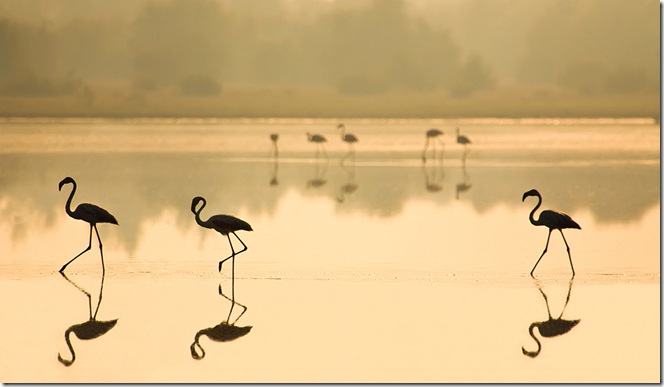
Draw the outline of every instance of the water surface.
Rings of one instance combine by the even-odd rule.
[[[0,378],[7,382],[191,382],[659,382],[660,254],[659,127],[645,121],[577,120],[345,121],[347,130],[360,138],[353,158],[336,130],[336,120],[202,121],[59,121],[9,120],[0,125],[0,247],[0,287],[5,295]],[[56,271],[87,245],[88,225],[68,217],[63,209],[70,187],[58,193],[57,184],[65,175],[75,177],[79,186],[73,203],[93,202],[117,216],[120,226],[100,224],[107,272],[102,278],[97,245],[67,268],[67,279]],[[216,262],[230,254],[227,239],[196,224],[189,209],[193,196],[203,196],[209,201],[201,217],[227,212],[248,221],[256,231],[237,233],[250,248],[236,258],[234,282],[228,263],[219,274]],[[537,199],[520,200],[523,192],[535,187],[544,195],[543,207],[568,212],[583,228],[565,231],[577,274],[573,280],[563,241],[556,231],[533,279],[528,274],[545,246],[547,229],[530,225],[527,218]],[[100,337],[85,341],[70,335],[77,360],[66,368],[57,357],[70,358],[64,334],[70,326],[84,322],[97,310],[97,320],[118,322]],[[580,321],[566,333],[546,339],[535,333],[542,346],[537,356],[529,357],[538,346],[529,333],[530,324],[548,320],[547,303],[553,319]],[[249,332],[222,343],[199,337],[206,356],[196,361],[190,349],[198,332],[215,327],[229,337],[250,325]],[[426,129],[442,128],[444,145],[421,161]],[[306,140],[306,131],[327,136],[327,158]],[[454,127],[473,140],[469,152],[455,142]],[[279,133],[278,156],[274,155],[269,133]]]

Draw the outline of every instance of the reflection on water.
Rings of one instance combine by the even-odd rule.
[[[423,176],[424,174],[425,187],[428,192],[435,193],[443,190],[443,181],[445,176],[442,164],[444,163],[440,160],[434,158],[433,163],[426,164],[423,160],[422,166]]]
[[[103,272],[100,278],[98,302],[93,314],[92,307],[92,297],[90,293],[66,276],[64,272],[60,273],[67,281],[84,294],[85,294],[88,300],[89,316],[88,321],[70,326],[65,332],[65,341],[70,352],[71,359],[65,359],[59,352],[58,360],[66,366],[71,366],[76,359],[76,354],[70,336],[72,332],[81,340],[90,340],[95,339],[105,334],[113,328],[117,324],[118,319],[103,321],[97,320],[97,315],[102,301],[104,280],[105,276]]]
[[[350,167],[342,164],[341,168],[342,168],[347,177],[345,182],[340,188],[340,194],[337,198],[337,203],[343,203],[346,199],[346,197],[354,193],[359,187],[355,182],[355,162],[354,159],[351,163]]]
[[[537,346],[536,350],[530,351],[523,347],[522,348],[523,354],[532,358],[537,357],[540,353],[542,346],[540,341],[535,335],[535,327],[543,338],[550,338],[562,335],[567,333],[578,324],[581,320],[566,320],[561,318],[569,302],[573,281],[573,276],[569,281],[567,294],[564,305],[557,318],[554,319],[552,316],[548,298],[542,288],[541,282],[537,280],[534,281],[543,298],[544,298],[548,316],[548,320],[544,321],[534,322],[529,326],[528,330],[529,334],[535,342]]]
[[[427,161],[422,160],[422,129],[438,125],[451,135],[455,126],[439,122],[399,123],[346,122],[363,140],[353,158],[335,123],[300,124],[140,125],[109,123],[96,127],[61,124],[0,128],[0,173],[0,292],[5,295],[0,333],[7,350],[0,353],[0,378],[18,382],[34,377],[40,381],[261,382],[413,382],[651,381],[658,376],[659,342],[648,338],[659,333],[659,131],[655,125],[462,125],[463,133],[472,139],[472,148],[456,142],[454,136],[440,136],[446,151],[425,149]],[[63,348],[62,327],[69,326],[59,292],[58,257],[80,251],[76,236],[88,231],[90,225],[73,221],[62,210],[63,196],[53,189],[62,176],[75,176],[82,190],[77,196],[111,208],[123,226],[103,229],[108,268],[105,310],[123,317],[123,327],[86,348],[76,340],[104,336],[118,320],[97,321],[104,285],[102,272],[97,307],[92,306],[96,286],[72,284],[88,298],[89,321],[69,327],[64,338],[71,353],[60,350],[61,363],[70,365],[81,351],[77,365],[66,369],[54,360],[54,348]],[[585,230],[565,236],[575,250],[575,300],[570,302],[569,263],[563,259],[543,259],[536,270],[554,285],[537,280],[535,293],[527,270],[542,250],[543,231],[529,225],[521,195],[533,186],[545,195],[548,206],[573,214]],[[231,276],[211,270],[209,257],[226,257],[231,230],[227,224],[219,230],[226,238],[200,229],[190,214],[202,212],[191,200],[199,195],[219,210],[250,221],[257,231],[240,235],[251,249]],[[100,267],[95,258],[75,260],[66,272],[79,283]],[[231,279],[230,295],[206,290],[205,278],[218,287],[219,277]],[[571,350],[566,339],[573,340],[574,349],[604,347],[590,365],[583,363],[585,352]],[[220,373],[213,342],[239,339],[223,346],[224,371]],[[548,320],[526,313],[540,306],[544,297]],[[414,331],[410,319],[395,318],[395,305],[400,313],[421,317]],[[326,144],[307,141],[307,130],[328,137]],[[565,257],[562,242],[549,245],[550,256]],[[29,332],[41,346],[28,349],[21,340]],[[235,284],[252,311],[235,301]],[[563,317],[583,311],[584,325]],[[48,315],[44,330],[33,330],[30,326]],[[613,317],[616,308],[631,308],[624,316]],[[15,358],[26,359],[14,368]]]
[[[225,320],[215,326],[199,330],[195,335],[194,340],[190,347],[191,354],[192,358],[199,360],[205,358],[205,351],[200,343],[200,337],[205,336],[211,340],[218,342],[225,342],[232,341],[248,334],[253,326],[237,326],[235,325],[242,315],[247,311],[247,307],[235,301],[235,289],[233,280],[232,285],[232,297],[230,298],[223,294],[221,284],[218,288],[219,295],[231,302],[228,314]],[[234,320],[230,322],[233,310],[236,305],[240,307],[241,311]],[[196,348],[200,351],[200,355]]]
[[[462,165],[462,178],[460,182],[456,184],[456,199],[459,200],[459,197],[460,193],[464,193],[472,188],[472,184],[470,182],[470,176],[466,169],[465,162]]]

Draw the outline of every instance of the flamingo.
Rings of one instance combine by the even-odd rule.
[[[93,204],[85,203],[79,204],[73,212],[71,209],[71,202],[78,186],[72,177],[65,177],[59,184],[59,190],[60,192],[65,184],[72,184],[73,188],[66,202],[65,209],[66,213],[72,218],[82,220],[90,224],[89,244],[88,247],[65,264],[61,268],[58,272],[63,273],[66,267],[72,262],[84,253],[91,249],[92,233],[94,227],[99,244],[102,268],[102,273],[105,273],[102,242],[97,227],[97,223],[108,223],[118,225],[116,218],[104,209]]]
[[[569,301],[570,297],[572,284],[573,280],[570,280],[565,304],[560,314],[556,319],[552,318],[547,297],[538,283],[538,287],[540,292],[544,298],[546,304],[548,316],[548,321],[534,322],[529,326],[529,333],[537,345],[537,349],[534,351],[529,351],[522,347],[522,353],[532,358],[538,356],[541,350],[541,343],[535,335],[533,330],[537,327],[541,336],[548,338],[562,335],[568,332],[580,322],[580,320],[566,320],[561,318]]]
[[[65,331],[65,341],[69,349],[71,355],[71,359],[64,359],[58,352],[58,359],[64,366],[70,366],[74,363],[76,356],[70,337],[72,332],[81,340],[89,340],[94,339],[103,335],[112,329],[116,324],[118,319],[106,321],[100,321],[96,319],[97,314],[101,303],[103,291],[104,276],[102,273],[100,288],[99,299],[94,314],[92,312],[92,303],[90,293],[81,288],[68,278],[65,273],[61,272],[62,276],[86,295],[88,299],[89,309],[89,320],[82,323],[73,325]]]
[[[276,157],[278,156],[278,151],[277,142],[279,138],[279,136],[277,133],[273,133],[269,135],[273,145],[273,156]]]
[[[318,157],[321,148],[323,149],[326,158],[328,157],[324,144],[327,140],[325,137],[319,134],[312,134],[308,132],[306,134],[308,138],[308,141],[314,143],[318,144],[318,146],[316,156]]]
[[[547,251],[551,233],[554,229],[560,231],[561,235],[566,246],[570,264],[572,271],[572,276],[576,275],[574,269],[572,262],[569,245],[567,243],[562,230],[569,228],[582,229],[569,215],[561,212],[550,210],[542,210],[538,219],[534,219],[534,213],[542,205],[542,196],[537,190],[533,189],[523,194],[522,201],[525,201],[526,198],[530,196],[534,196],[538,198],[538,202],[531,212],[530,211],[529,219],[532,224],[536,226],[545,226],[549,228],[547,240],[544,250],[530,273],[532,277],[535,269],[542,258]]]
[[[440,130],[435,128],[431,128],[426,133],[426,139],[425,146],[422,152],[422,158],[423,162],[426,162],[426,150],[428,149],[430,142],[433,142],[433,147],[434,159],[436,154],[436,142],[439,141],[439,136],[445,134]],[[444,150],[445,145],[441,140],[440,142]]]
[[[467,136],[463,135],[460,134],[460,130],[457,126],[456,131],[457,143],[458,143],[464,146],[464,152],[467,153],[468,151],[468,146],[471,142],[469,138]]]
[[[342,122],[341,124],[338,124],[337,129],[340,130],[341,137],[342,141],[343,141],[349,144],[349,152],[342,160],[342,162],[352,154],[354,158],[354,143],[358,142],[358,140],[356,136],[352,134],[346,133],[345,132],[345,126]]]
[[[200,217],[201,212],[208,202],[202,197],[198,196],[192,199],[191,210],[194,213],[196,222],[202,227],[213,229],[218,232],[227,237],[232,253],[230,256],[220,261],[218,266],[219,272],[221,272],[223,263],[229,259],[233,259],[232,271],[234,279],[234,260],[235,256],[247,250],[247,247],[235,232],[240,230],[253,231],[252,227],[245,221],[229,215],[213,215],[207,221],[202,221]],[[243,249],[236,253],[234,249],[230,237],[232,233],[243,246]],[[202,201],[202,205],[197,210],[198,204]]]

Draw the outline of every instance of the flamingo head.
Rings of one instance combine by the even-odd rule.
[[[74,184],[75,182],[73,178],[71,177],[65,177],[59,184],[59,191],[61,191],[62,187],[66,184],[70,183]]]
[[[523,194],[522,201],[525,201],[526,198],[530,196],[532,196],[541,197],[540,193],[535,189],[531,189]]]
[[[342,123],[341,123],[337,125],[337,129],[340,129],[345,128],[345,125]]]
[[[204,198],[199,196],[192,198],[191,209],[192,213],[196,214],[197,213],[196,209],[201,201],[205,204],[206,202]]]

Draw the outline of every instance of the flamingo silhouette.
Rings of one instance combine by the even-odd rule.
[[[324,152],[326,158],[328,158],[327,152],[324,144],[328,140],[323,136],[319,134],[312,134],[308,132],[306,133],[309,142],[315,143],[318,145],[316,155],[317,159],[319,157],[320,149],[322,148]]]
[[[202,227],[212,229],[227,237],[232,253],[230,256],[220,261],[218,266],[219,272],[221,272],[223,263],[232,258],[233,263],[232,267],[233,279],[234,277],[234,260],[235,256],[247,250],[247,247],[235,232],[240,230],[253,231],[252,227],[246,222],[233,216],[227,215],[214,215],[205,221],[201,221],[200,214],[207,203],[203,197],[197,196],[192,199],[191,208],[192,213],[194,213],[196,222]],[[230,234],[233,234],[237,239],[243,245],[243,249],[236,253],[230,238]],[[202,201],[202,205],[197,210],[198,204]]]
[[[445,143],[440,140],[440,136],[444,134],[441,130],[435,128],[431,128],[426,133],[426,140],[424,148],[422,152],[422,159],[426,164],[426,153],[431,141],[433,144],[433,157],[436,158],[436,142],[440,142],[444,152],[445,147]]]
[[[231,302],[231,306],[226,320],[215,326],[200,330],[195,334],[194,341],[190,347],[191,357],[197,360],[205,358],[205,352],[199,341],[202,336],[207,336],[210,340],[218,342],[226,342],[234,340],[249,333],[253,326],[236,326],[235,324],[246,311],[247,307],[235,301],[234,296],[234,284],[233,287],[233,293],[232,300],[222,293],[222,289],[220,284],[219,289],[219,294]],[[233,309],[236,304],[243,308],[242,312],[238,316],[231,324],[229,322]],[[197,351],[196,346],[201,351],[200,355]]]
[[[277,133],[273,133],[269,135],[273,145],[273,156],[276,157],[278,156],[278,149],[277,142],[279,138],[279,136]]]
[[[465,154],[469,152],[468,147],[468,146],[471,142],[471,141],[467,136],[463,135],[460,134],[460,130],[457,126],[456,130],[457,143],[458,143],[464,146],[464,162],[465,160]]]
[[[340,130],[341,139],[349,145],[349,152],[342,159],[341,163],[343,163],[346,159],[352,155],[354,160],[355,155],[354,144],[359,141],[356,136],[352,134],[345,133],[345,125],[342,123],[337,125],[337,129]]]
[[[535,269],[544,255],[547,251],[551,233],[554,229],[560,231],[561,235],[566,246],[573,277],[575,274],[574,268],[572,262],[569,245],[567,243],[562,230],[569,228],[582,229],[569,215],[561,212],[550,210],[543,210],[537,220],[534,217],[534,212],[538,210],[542,203],[542,196],[537,190],[533,189],[523,194],[522,201],[525,201],[526,198],[530,196],[534,196],[538,198],[538,202],[530,213],[529,217],[530,223],[536,226],[546,226],[549,230],[546,244],[544,250],[529,274],[532,276]]]
[[[541,350],[541,343],[537,337],[535,336],[534,329],[537,328],[541,336],[548,338],[559,336],[567,333],[581,321],[579,320],[565,320],[561,318],[568,304],[570,297],[573,280],[573,276],[569,282],[567,295],[565,304],[560,314],[556,319],[552,318],[548,302],[548,299],[538,282],[537,286],[545,301],[548,315],[548,320],[539,322],[533,322],[529,327],[529,335],[533,338],[537,345],[537,349],[534,351],[529,351],[522,347],[523,354],[532,358],[538,356]]]
[[[76,356],[70,337],[72,332],[81,340],[89,340],[97,338],[105,334],[116,325],[118,319],[106,321],[98,321],[96,318],[102,299],[104,278],[104,274],[102,274],[100,285],[99,298],[94,314],[92,312],[92,303],[90,294],[67,277],[65,273],[61,272],[61,274],[64,278],[87,296],[89,308],[89,320],[82,323],[73,325],[65,331],[65,341],[69,349],[71,355],[71,359],[64,359],[58,352],[58,359],[64,366],[70,366],[74,363]]]
[[[77,185],[73,178],[67,176],[59,184],[59,190],[60,192],[65,184],[72,184],[73,188],[66,202],[65,209],[66,213],[72,218],[82,220],[90,224],[89,243],[88,247],[61,267],[60,272],[62,273],[68,265],[80,256],[91,249],[92,233],[94,227],[99,244],[102,268],[102,273],[105,273],[105,268],[103,256],[103,247],[97,227],[97,223],[109,223],[118,225],[116,218],[104,209],[93,204],[85,203],[79,204],[74,211],[70,210],[73,197],[77,189]]]

